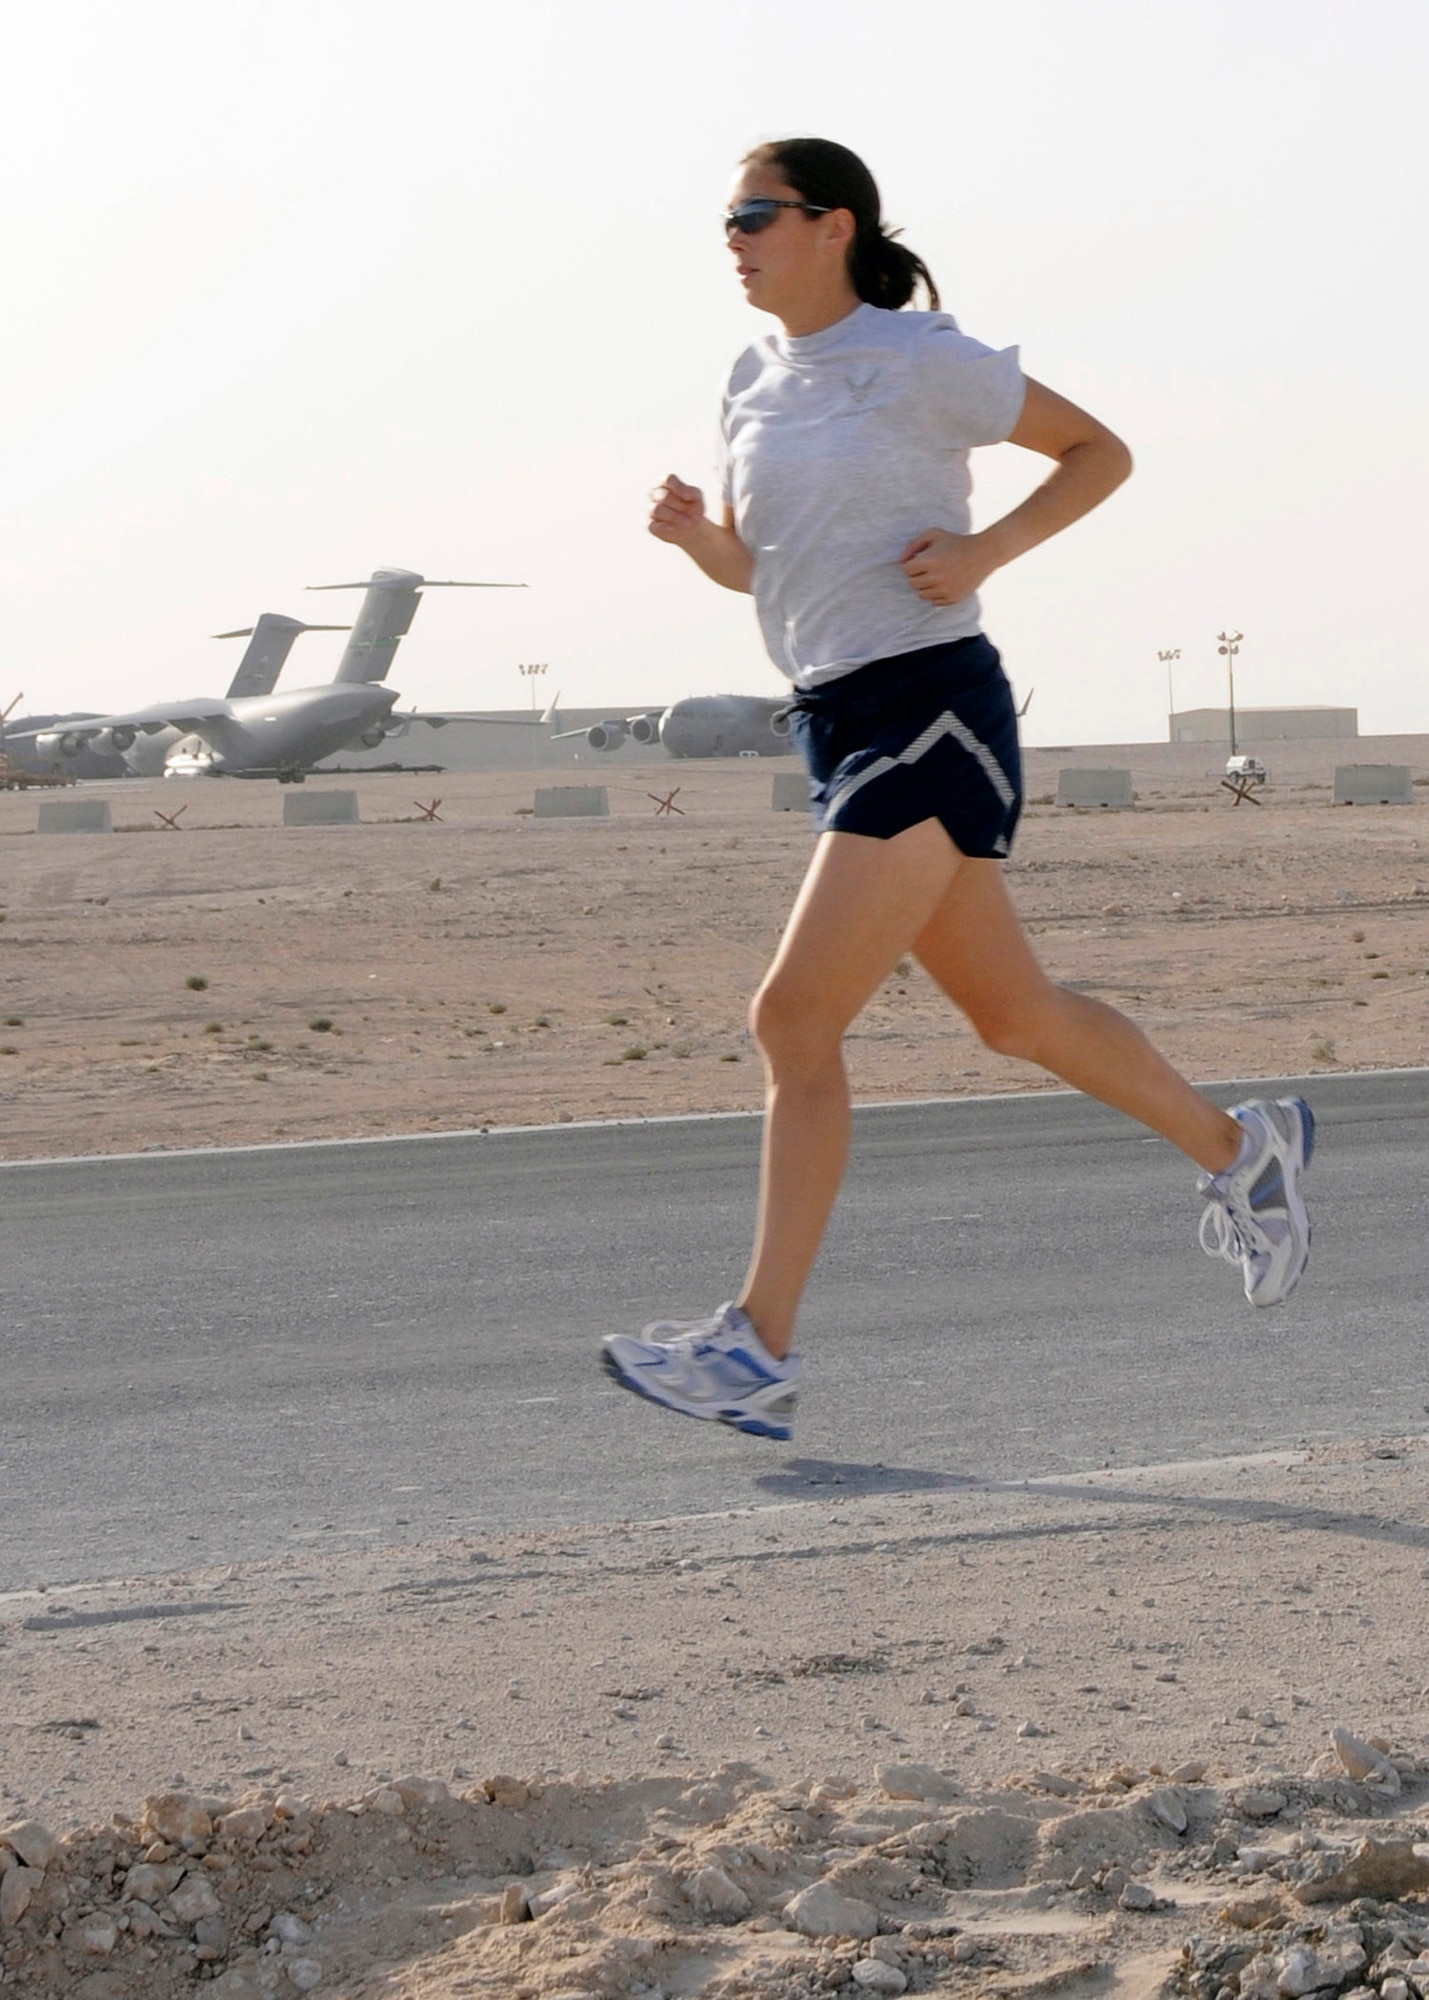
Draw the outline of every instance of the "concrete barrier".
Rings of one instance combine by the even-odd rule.
[[[603,786],[537,788],[534,800],[534,816],[539,817],[562,817],[609,816],[608,790]]]
[[[359,822],[358,797],[354,790],[319,790],[311,792],[289,791],[283,799],[283,826],[313,826],[355,824]]]
[[[1411,767],[1391,765],[1358,764],[1336,766],[1334,776],[1333,805],[1378,804],[1413,804]]]
[[[106,799],[71,797],[40,802],[37,830],[39,834],[84,832],[109,833],[113,831],[110,802]]]
[[[808,811],[810,807],[809,783],[807,777],[801,773],[775,773],[772,782],[771,809],[775,811]]]
[[[1134,804],[1132,773],[1125,769],[1085,767],[1070,767],[1059,770],[1056,803],[1060,806],[1115,809],[1131,809]]]

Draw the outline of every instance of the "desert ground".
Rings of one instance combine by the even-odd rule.
[[[36,794],[0,794],[0,1159],[757,1108],[762,1076],[744,1024],[748,997],[771,954],[811,846],[807,817],[768,807],[778,761],[599,769],[612,808],[608,819],[535,819],[530,775],[504,773],[310,780],[308,787],[357,790],[359,826],[284,829],[281,789],[269,783],[137,783],[109,788],[114,834],[38,836]],[[1326,745],[1287,745],[1263,804],[1238,806],[1217,786],[1215,746],[1028,755],[1029,805],[1008,875],[1019,908],[1052,975],[1126,1008],[1195,1079],[1416,1065],[1425,1060],[1423,980],[1429,975],[1429,862],[1425,807],[1332,808]],[[984,1050],[919,969],[904,964],[848,1038],[854,1093],[863,1101],[1046,1087],[1052,1080]],[[1135,811],[1074,811],[1052,805],[1059,765],[1128,762],[1139,753]],[[1349,745],[1367,763],[1383,740]],[[159,821],[183,808],[177,833]]]
[[[918,1992],[1003,1997],[1163,1993],[1199,2000],[1422,2000],[1429,1991],[1429,1674],[1425,1674],[1429,1456],[1412,1407],[1403,1434],[1225,1462],[872,1496],[829,1489],[797,1505],[132,1577],[38,1579],[0,1601],[0,1987],[82,2000],[166,2000],[183,1993],[615,2000]],[[773,764],[606,768],[608,820],[536,820],[531,779],[514,773],[311,780],[358,790],[359,826],[285,830],[273,785],[114,786],[112,835],[38,835],[36,795],[0,794],[0,1160],[753,1108],[761,1086],[743,1015],[811,844],[803,819],[768,809]],[[1054,976],[1123,1005],[1198,1080],[1422,1064],[1429,933],[1424,807],[1331,808],[1333,763],[1398,761],[1429,777],[1429,741],[1275,746],[1263,805],[1232,805],[1212,746],[1033,752],[1012,892]],[[866,1101],[1050,1086],[981,1048],[912,965],[894,974],[849,1039],[855,1093]],[[1138,804],[1129,814],[1055,808],[1056,770],[1069,764],[1131,766]]]

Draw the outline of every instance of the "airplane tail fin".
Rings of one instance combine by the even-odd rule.
[[[418,573],[397,569],[379,569],[366,582],[313,587],[309,589],[364,589],[365,596],[335,676],[336,683],[371,683],[385,680],[400,641],[410,628],[424,588],[522,588],[526,586],[429,580]]]
[[[245,696],[264,696],[272,692],[296,638],[306,631],[351,629],[343,626],[311,625],[282,615],[264,612],[254,626],[214,635],[221,639],[247,636],[250,640],[227,693],[229,699]]]

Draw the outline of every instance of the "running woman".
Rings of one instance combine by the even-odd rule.
[[[808,767],[819,834],[809,869],[750,1018],[768,1080],[754,1255],[740,1292],[706,1319],[606,1338],[603,1363],[621,1386],[675,1411],[772,1438],[790,1438],[801,1369],[793,1344],[796,1311],[845,1167],[850,1119],[842,1036],[900,959],[912,953],[993,1050],[1024,1059],[1149,1126],[1200,1165],[1201,1246],[1240,1268],[1251,1304],[1275,1305],[1293,1291],[1307,1260],[1311,1231],[1298,1184],[1313,1149],[1312,1113],[1296,1096],[1220,1110],[1194,1089],[1120,1012],[1051,982],[1034,959],[1001,875],[1021,806],[1016,716],[997,652],[981,631],[977,590],[989,575],[1087,514],[1128,476],[1128,449],[1094,417],[1022,373],[1015,348],[996,353],[958,330],[922,261],[885,229],[874,179],[854,153],[823,139],[795,138],[759,146],[742,161],[723,224],[747,300],[778,323],[735,362],[723,403],[724,510],[710,519],[701,492],[672,474],[655,492],[650,532],[684,551],[715,584],[752,595],[769,654],[794,685],[793,730]],[[968,451],[1004,440],[1051,460],[1050,476],[999,521],[971,531]],[[921,284],[930,310],[904,311]]]

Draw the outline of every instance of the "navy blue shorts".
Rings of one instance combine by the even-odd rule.
[[[1008,855],[1023,800],[1015,705],[995,647],[981,634],[871,663],[799,695],[791,714],[792,733],[809,771],[812,808],[819,829],[886,839],[930,818],[939,820],[960,852],[968,857],[1003,858]]]

